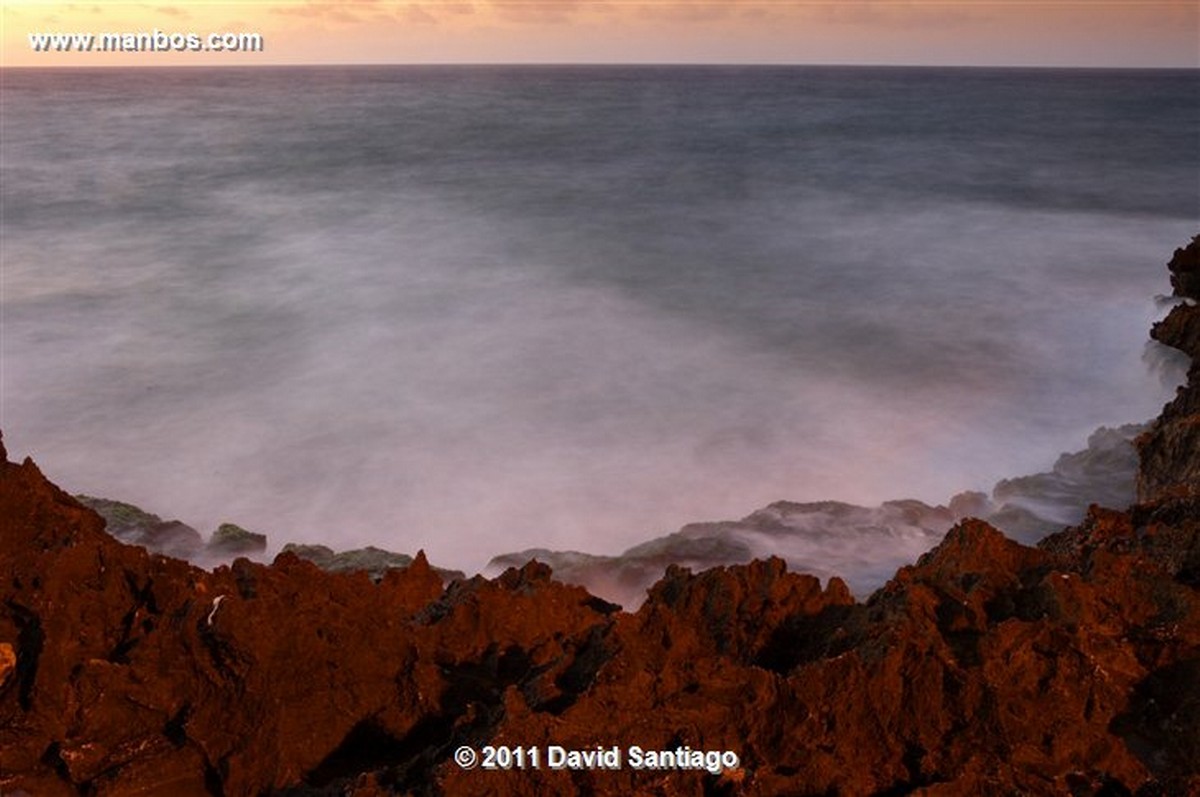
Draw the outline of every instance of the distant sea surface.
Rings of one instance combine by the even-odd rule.
[[[540,546],[610,553],[696,520],[740,517],[773,500],[920,498],[933,503],[1011,475],[1046,469],[1059,452],[1080,448],[1094,427],[1152,418],[1175,387],[1144,350],[1171,251],[1200,229],[1200,105],[1196,72],[839,68],[394,68],[14,70],[0,72],[0,175],[2,184],[0,421],[11,456],[31,455],[65,489],[121,499],[208,531],[225,519],[285,540],[426,550],[435,562],[475,570],[495,552]]]

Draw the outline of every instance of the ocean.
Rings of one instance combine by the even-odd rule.
[[[1049,466],[1060,452],[1079,449],[1095,427],[1151,419],[1181,380],[1146,346],[1148,325],[1162,314],[1170,251],[1200,231],[1200,103],[1194,71],[749,67],[319,67],[190,69],[3,69],[0,79],[0,424],[11,457],[31,456],[64,489],[132,502],[207,532],[226,519],[269,535],[274,549],[289,541],[426,551],[435,563],[475,572],[494,554],[536,546],[610,554],[693,521],[740,517],[772,501],[921,499],[930,503]]]

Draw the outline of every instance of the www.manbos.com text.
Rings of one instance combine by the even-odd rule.
[[[165,32],[155,28],[151,31],[116,33],[59,33],[39,32],[27,34],[30,47],[35,52],[63,53],[67,52],[90,53],[168,52],[262,52],[265,46],[264,37],[259,33],[233,32],[220,32],[205,34],[186,32]]]

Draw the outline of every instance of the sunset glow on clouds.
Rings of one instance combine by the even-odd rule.
[[[743,0],[323,0],[68,3],[43,0],[6,0],[2,7],[2,63],[6,65],[91,65],[378,63],[783,63],[1200,67],[1200,6],[1193,0],[1145,0],[1130,2],[1027,2],[1020,0],[865,1]],[[171,33],[261,33],[266,47],[261,53],[33,52],[30,33],[135,33],[155,30]]]

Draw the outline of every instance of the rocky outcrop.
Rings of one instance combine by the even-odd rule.
[[[772,555],[782,557],[791,567],[825,578],[853,573],[847,580],[855,591],[865,595],[885,582],[898,566],[913,559],[937,543],[956,519],[946,507],[931,507],[917,500],[887,502],[877,507],[863,507],[836,501],[802,503],[779,501],[738,520],[689,524],[675,533],[646,541],[613,557],[535,549],[493,557],[485,571],[494,572],[535,560],[549,564],[558,578],[628,607],[637,607],[645,598],[648,589],[672,564],[699,570],[734,564]]]
[[[226,564],[238,557],[259,558],[266,552],[268,543],[266,535],[255,533],[231,523],[222,523],[206,543],[198,531],[178,520],[164,521],[158,516],[129,503],[77,494],[75,499],[101,516],[107,533],[124,543],[142,547],[150,552],[187,560],[204,568]],[[331,572],[365,572],[374,581],[380,581],[389,570],[406,568],[412,564],[413,557],[370,546],[338,552],[326,546],[289,543],[281,549]],[[433,568],[446,582],[466,577],[461,571],[438,568]]]
[[[145,511],[134,505],[118,501],[77,494],[76,500],[99,514],[105,520],[107,532],[126,544],[141,546],[153,552],[182,559],[192,559],[201,555],[204,547],[204,540],[198,531],[178,520],[165,521],[157,515]]]
[[[1134,502],[1138,460],[1133,441],[1148,428],[1148,424],[1126,424],[1115,428],[1101,427],[1090,435],[1085,450],[1060,455],[1050,471],[1000,481],[993,487],[991,504],[977,515],[1022,541],[1033,542],[1081,519],[1082,512],[1089,504],[1124,507]]]
[[[632,609],[641,604],[648,590],[672,564],[699,570],[747,562],[767,556],[781,556],[791,568],[827,578],[836,576],[845,580],[856,594],[865,596],[885,583],[895,570],[935,545],[955,522],[970,516],[984,519],[1022,542],[1034,542],[1079,520],[1090,503],[1121,507],[1133,501],[1138,460],[1132,441],[1149,425],[1130,424],[1114,428],[1102,427],[1089,436],[1086,449],[1061,455],[1050,471],[999,481],[991,493],[969,492],[956,495],[943,506],[931,506],[913,499],[889,501],[873,508],[832,501],[801,503],[780,500],[740,520],[688,524],[675,533],[652,539],[612,556],[537,548],[495,556],[484,570],[493,575],[535,560],[551,566],[557,579]],[[96,510],[107,521],[107,531],[122,541],[157,553],[184,558],[203,567],[226,564],[239,555],[259,559],[267,550],[267,537],[224,523],[205,546],[197,531],[179,521],[167,521],[128,503],[77,495],[79,502]],[[390,569],[408,567],[412,557],[371,546],[338,552],[324,545],[288,543],[283,549],[334,573],[362,570],[377,581]],[[434,568],[447,582],[465,577],[462,571]]]
[[[633,615],[551,578],[550,569],[538,564],[444,586],[422,556],[374,584],[365,573],[329,574],[288,552],[268,567],[242,559],[210,573],[114,540],[97,515],[54,487],[30,461],[0,465],[0,649],[13,651],[0,690],[0,790],[42,795],[475,794],[812,794],[1187,793],[1200,787],[1196,739],[1200,737],[1200,594],[1195,585],[1196,515],[1162,515],[1154,504],[1128,514],[1096,509],[1084,524],[1028,549],[978,520],[962,521],[934,549],[861,604],[840,581],[792,573],[779,558],[694,573],[672,566]],[[633,769],[628,747],[652,750],[731,751],[737,766],[708,769]],[[538,748],[542,767],[504,770],[463,769],[452,755],[462,745]],[[625,759],[621,770],[560,770],[546,766],[549,746],[586,750],[617,745]]]
[[[977,518],[957,521],[933,548],[860,603],[841,580],[791,572],[778,557],[703,571],[670,566],[635,613],[554,580],[550,568],[537,562],[446,586],[421,555],[373,583],[365,572],[329,573],[288,551],[266,566],[242,558],[211,572],[122,543],[104,532],[100,516],[50,483],[30,460],[12,463],[0,447],[0,794],[61,795],[545,795],[1185,795],[1200,794],[1200,520],[1191,449],[1151,448],[1155,488],[1127,512],[1093,507],[1081,523],[1025,547]],[[782,504],[755,523],[783,523],[844,507]],[[486,769],[473,756],[488,746],[508,751]],[[580,752],[552,767],[551,748]]]
[[[1166,497],[1195,498],[1199,496],[1200,474],[1200,305],[1200,235],[1187,246],[1176,250],[1169,266],[1174,295],[1179,301],[1165,318],[1152,328],[1151,337],[1160,343],[1180,351],[1191,359],[1187,384],[1180,388],[1175,399],[1165,406],[1159,417],[1137,442],[1141,463],[1138,481],[1138,498],[1143,501],[1151,501]]]
[[[129,795],[133,793],[254,795],[303,784],[320,786],[403,759],[412,783],[421,783],[443,756],[443,746],[494,720],[506,685],[517,682],[544,704],[567,701],[582,680],[558,677],[612,623],[612,608],[581,591],[550,582],[545,568],[531,567],[491,583],[479,578],[447,590],[420,554],[407,569],[391,571],[376,585],[363,573],[329,574],[289,553],[267,566],[240,559],[211,573],[119,542],[104,533],[102,519],[54,486],[28,461],[0,465],[0,516],[4,519],[0,561],[0,642],[15,650],[15,662],[0,690],[0,793]]]
[[[206,553],[216,558],[231,558],[241,556],[251,556],[260,555],[265,552],[267,545],[267,539],[265,535],[249,531],[233,523],[221,523],[210,539],[206,548]]]
[[[637,607],[645,598],[647,589],[673,564],[699,569],[737,564],[772,555],[782,557],[790,567],[825,578],[836,576],[845,580],[856,594],[864,596],[883,585],[896,569],[933,547],[956,522],[969,517],[984,519],[1020,541],[1032,543],[1081,519],[1090,503],[1124,507],[1134,500],[1138,458],[1132,442],[1147,425],[1129,424],[1114,428],[1101,427],[1088,438],[1086,449],[1061,455],[1050,471],[997,482],[991,494],[968,492],[953,496],[945,506],[932,506],[913,499],[889,501],[873,508],[832,501],[800,503],[780,500],[740,520],[690,524],[675,533],[647,541],[614,556],[537,548],[496,556],[485,569],[492,574],[536,560],[550,565],[558,578],[628,607]]]
[[[289,543],[283,547],[282,553],[290,553],[312,563],[323,570],[337,573],[364,572],[375,582],[382,580],[390,570],[403,570],[412,564],[413,558],[407,555],[393,552],[371,546],[339,552],[323,545]],[[446,582],[466,577],[461,571],[450,570],[434,567],[433,570]]]
[[[207,542],[197,530],[178,520],[163,521],[161,517],[129,503],[85,495],[75,495],[75,499],[101,516],[106,531],[121,542],[142,547],[153,553],[184,559],[203,565],[211,565],[229,561],[238,556],[257,556],[266,552],[267,536],[251,532],[233,523],[223,523],[216,529]]]

